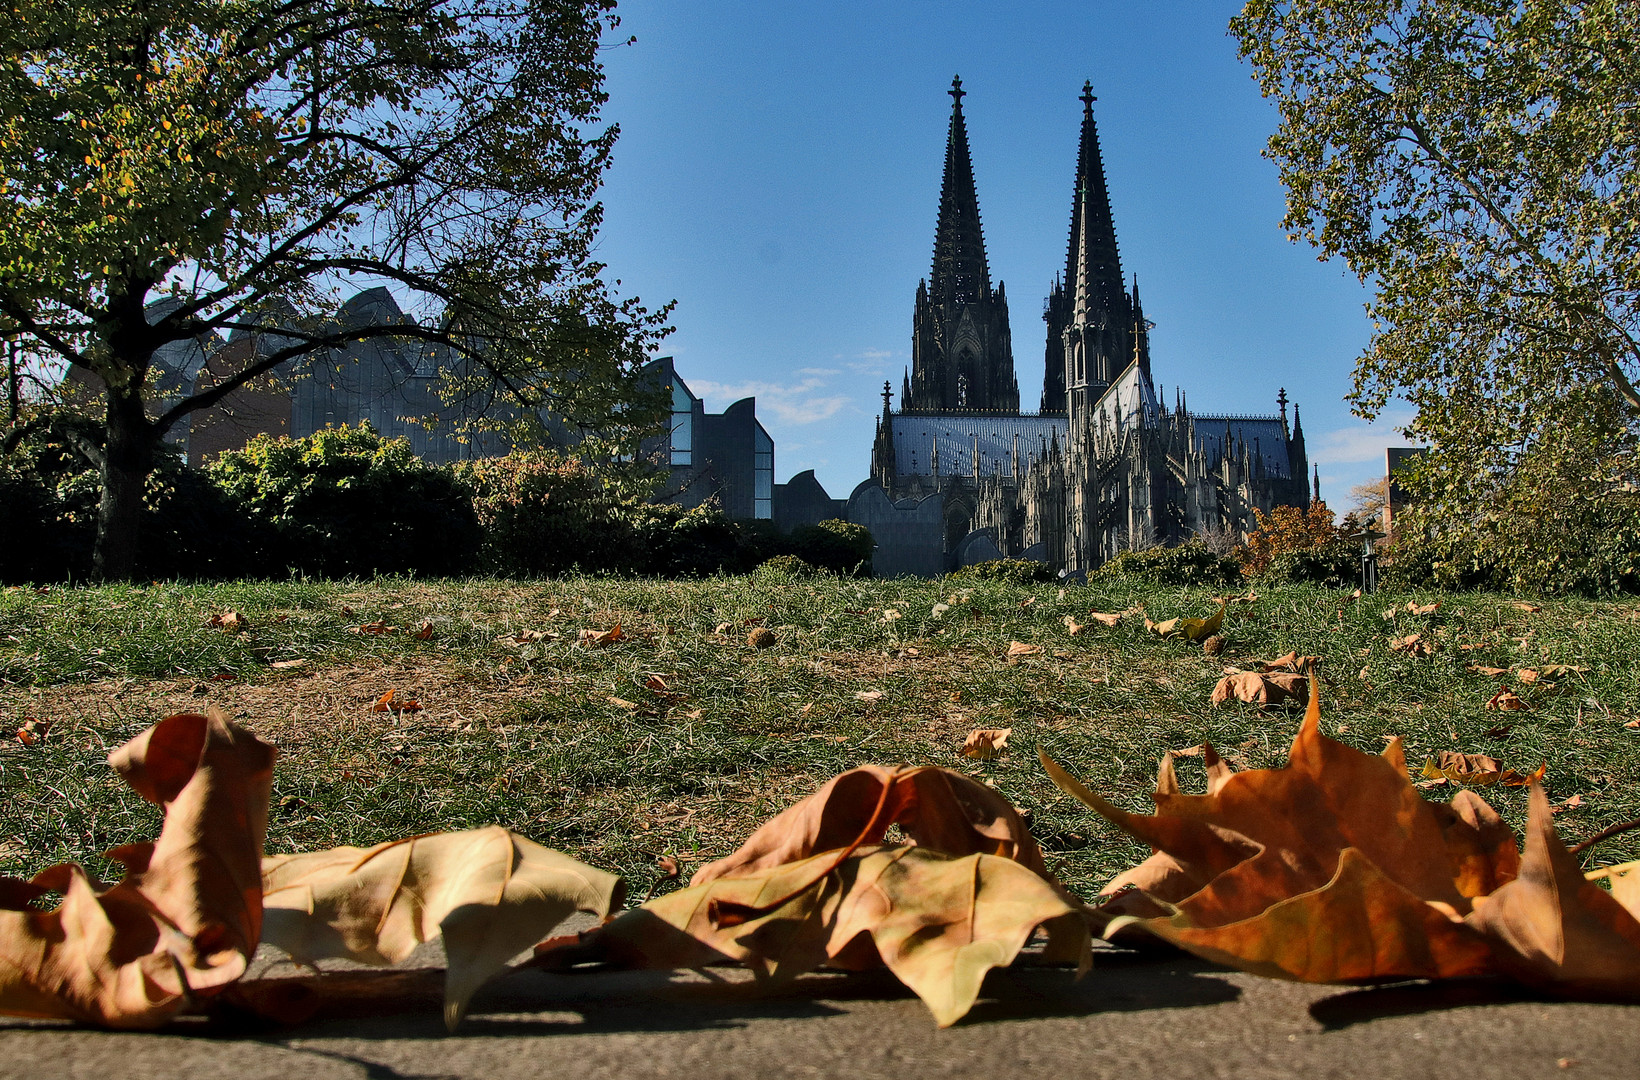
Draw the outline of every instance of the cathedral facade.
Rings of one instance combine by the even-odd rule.
[[[1243,539],[1256,524],[1253,511],[1309,502],[1308,462],[1296,405],[1289,427],[1285,390],[1277,394],[1277,415],[1247,416],[1193,412],[1179,393],[1171,406],[1159,400],[1151,375],[1149,331],[1136,283],[1123,275],[1093,112],[1091,86],[1085,84],[1066,265],[1047,296],[1044,376],[1038,412],[1021,412],[1004,285],[991,286],[958,78],[950,91],[953,98],[931,273],[915,291],[912,358],[894,408],[892,386],[885,383],[869,478],[849,497],[849,518],[872,527],[879,543],[878,572],[935,572],[998,556],[1037,558],[1070,572],[1093,569],[1122,551],[1216,535]]]

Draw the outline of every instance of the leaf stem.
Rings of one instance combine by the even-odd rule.
[[[1574,856],[1602,841],[1625,832],[1640,828],[1640,819],[1611,826],[1597,833],[1593,836],[1567,849],[1569,854]]]

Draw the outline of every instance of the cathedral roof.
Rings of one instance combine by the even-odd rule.
[[[1142,422],[1154,423],[1162,412],[1150,374],[1136,363],[1131,363],[1101,395],[1094,408],[1103,415],[1103,421],[1125,427],[1134,426]]]
[[[937,443],[940,475],[972,476],[975,442],[977,436],[981,475],[991,476],[1000,465],[1003,474],[1011,477],[1015,435],[1019,440],[1020,468],[1022,472],[1033,458],[1040,458],[1051,437],[1064,441],[1067,420],[1062,416],[1038,416],[981,413],[959,414],[918,415],[896,414],[890,416],[895,471],[899,476],[934,475],[931,465]]]
[[[1227,431],[1230,453],[1239,457],[1241,445],[1245,445],[1250,455],[1262,461],[1265,474],[1273,478],[1292,478],[1292,472],[1288,454],[1286,433],[1279,418],[1193,414],[1196,450],[1214,459],[1226,451]]]

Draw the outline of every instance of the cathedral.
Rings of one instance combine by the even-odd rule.
[[[1307,503],[1311,497],[1304,439],[1296,405],[1289,427],[1285,390],[1277,394],[1278,415],[1244,416],[1193,412],[1178,392],[1171,407],[1160,400],[1152,380],[1149,330],[1135,283],[1123,275],[1094,116],[1091,86],[1085,84],[1066,264],[1045,300],[1045,369],[1038,412],[1021,412],[1005,286],[990,279],[962,102],[965,93],[955,79],[930,277],[916,287],[911,358],[896,408],[887,382],[872,452],[871,476],[849,497],[849,518],[871,528],[878,538],[877,573],[936,573],[990,557],[1033,557],[1070,572],[1091,570],[1123,551],[1180,543],[1196,536],[1242,539],[1256,524],[1253,511]]]

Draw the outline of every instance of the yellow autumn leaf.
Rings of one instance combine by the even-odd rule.
[[[319,852],[268,857],[262,862],[264,920],[262,940],[288,952],[301,963],[338,956],[371,965],[403,961],[419,944],[441,935],[447,960],[444,1015],[447,1028],[455,1029],[477,989],[576,910],[603,916],[619,903],[624,890],[618,876],[585,865],[501,827],[491,826],[474,830],[429,835],[381,844],[369,849],[343,847]]]

